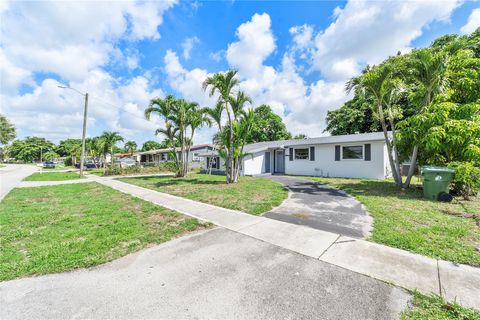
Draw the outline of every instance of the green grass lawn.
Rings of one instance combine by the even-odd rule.
[[[182,234],[207,226],[195,219],[186,217],[178,213],[119,192],[96,183],[86,183],[32,188],[21,188],[12,190],[1,203],[0,210],[0,280],[7,280],[25,276],[67,271],[76,268],[94,266],[117,258],[152,244],[162,243]]]
[[[413,300],[412,302],[413,306],[411,309],[404,311],[401,315],[401,320],[456,320],[480,320],[480,312],[476,310],[465,308],[457,304],[446,303],[442,298],[436,295],[431,295],[429,296],[423,295],[417,292],[413,292]]]
[[[423,199],[423,193],[418,182],[402,193],[391,181],[356,179],[302,177],[311,180],[320,182],[343,190],[354,196],[367,207],[368,211],[374,219],[373,232],[370,240],[390,246],[400,248],[431,257],[461,263],[480,266],[480,252],[476,251],[476,247],[480,246],[480,227],[476,225],[475,220],[449,215],[446,211],[467,214],[480,214],[480,197],[470,201],[456,199],[450,203],[442,203]]]
[[[80,175],[78,173],[72,172],[36,172],[29,176],[24,179],[24,181],[58,181],[69,180],[80,179]]]
[[[280,184],[267,179],[251,177],[240,177],[238,183],[234,184],[226,184],[225,176],[218,175],[196,174],[191,174],[186,178],[176,178],[172,176],[138,177],[119,179],[122,181],[158,191],[207,203],[226,208],[238,210],[257,215],[270,210],[274,207],[280,205],[283,200],[288,196],[288,191]]]

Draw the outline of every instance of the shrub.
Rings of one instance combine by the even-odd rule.
[[[475,166],[474,162],[451,162],[448,166],[456,171],[452,184],[453,193],[464,197],[464,199],[468,200],[470,196],[475,195],[480,191],[480,167]]]
[[[65,166],[71,166],[73,165],[72,158],[71,156],[67,156],[64,161]]]

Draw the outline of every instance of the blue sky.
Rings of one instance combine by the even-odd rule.
[[[0,48],[1,98],[0,112],[7,115],[17,127],[19,137],[30,135],[44,136],[55,141],[81,135],[82,97],[73,91],[57,88],[58,84],[69,85],[91,95],[88,128],[89,135],[99,134],[104,130],[114,130],[139,143],[151,139],[162,139],[153,135],[155,129],[163,124],[159,119],[143,120],[142,113],[150,98],[170,93],[207,105],[214,103],[199,87],[208,74],[234,68],[239,69],[240,85],[254,100],[254,107],[266,102],[282,117],[290,131],[315,136],[324,134],[326,111],[338,108],[349,98],[343,90],[345,81],[359,73],[366,64],[374,64],[399,51],[407,52],[412,48],[426,46],[437,37],[449,33],[465,34],[473,31],[480,23],[479,2],[475,1],[278,1],[233,1],[181,2],[171,0],[151,2],[120,1],[114,2],[2,2],[0,7],[2,40]],[[195,141],[201,143],[210,141],[214,129],[205,128],[199,131]]]

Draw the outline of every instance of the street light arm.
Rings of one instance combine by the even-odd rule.
[[[86,93],[83,93],[77,89],[69,86],[59,85],[57,85],[58,88],[65,89],[69,89],[75,91],[81,95],[84,96],[86,96]]]

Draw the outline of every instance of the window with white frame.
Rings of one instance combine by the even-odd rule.
[[[300,148],[298,149],[294,149],[294,156],[295,160],[308,160],[309,158],[309,148]]]
[[[167,161],[168,159],[168,154],[166,153],[162,153],[161,156],[161,161]]]
[[[343,146],[342,149],[342,159],[345,160],[363,160],[364,154],[363,149],[363,145],[355,145],[353,146]]]
[[[199,153],[193,153],[192,158],[192,162],[200,162],[200,160]]]

